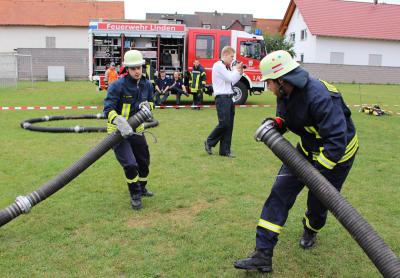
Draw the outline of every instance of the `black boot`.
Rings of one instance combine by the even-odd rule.
[[[141,195],[140,184],[136,182],[132,183],[128,183],[128,186],[131,198],[131,203],[132,209],[136,210],[140,210],[142,208]]]
[[[154,193],[148,190],[147,191],[146,184],[147,186],[147,181],[140,181],[139,184],[140,182],[141,193],[142,197],[153,197],[154,195]]]
[[[141,194],[135,194],[131,195],[131,203],[132,209],[137,210],[138,210],[142,209]]]
[[[154,193],[146,189],[146,187],[142,187],[141,195],[144,197],[153,197],[154,195]]]
[[[272,261],[273,251],[268,249],[262,250],[258,250],[256,249],[249,257],[244,259],[238,260],[234,263],[234,267],[238,269],[253,270],[257,270],[261,272],[271,272],[272,270]]]
[[[204,141],[204,147],[206,152],[210,155],[212,155],[212,151],[211,147],[208,143],[207,141],[208,140]]]
[[[300,246],[305,249],[308,249],[314,246],[316,239],[317,233],[308,229],[305,228],[302,236],[299,243],[300,243]]]

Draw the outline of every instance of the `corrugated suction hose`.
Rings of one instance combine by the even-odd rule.
[[[38,126],[34,125],[35,123],[53,121],[67,120],[88,119],[105,119],[105,115],[100,113],[98,114],[76,115],[60,116],[45,116],[37,118],[33,118],[25,120],[20,123],[21,128],[28,130],[34,131],[56,133],[72,133],[95,132],[106,132],[108,128],[104,127],[84,127],[79,125],[70,127],[58,127],[42,126]],[[145,128],[146,129],[157,126],[159,122],[153,118],[143,123]]]
[[[255,140],[264,142],[281,161],[290,168],[293,173],[301,180],[348,231],[372,261],[384,277],[400,277],[400,261],[394,253],[378,234],[374,230],[370,224],[363,218],[328,180],[317,170],[273,127],[271,122],[267,121],[257,129],[255,136]]]
[[[65,186],[84,171],[114,146],[123,139],[123,138],[119,132],[114,132],[104,139],[72,165],[48,182],[33,192],[26,196],[18,196],[13,204],[0,211],[0,227],[6,224],[18,216],[24,213],[28,213],[32,207],[44,200]],[[141,124],[152,117],[152,112],[141,110],[137,113],[128,119],[128,123],[135,129]]]

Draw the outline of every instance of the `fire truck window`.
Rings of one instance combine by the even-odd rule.
[[[258,59],[261,59],[263,56],[262,46],[260,42],[241,42],[240,47],[240,54],[242,57]]]
[[[213,36],[205,35],[198,35],[200,36],[196,36],[196,58],[204,58],[209,59],[214,58],[214,38]]]
[[[223,47],[231,45],[230,44],[230,39],[232,39],[228,36],[222,36],[220,37],[219,52],[219,57],[221,57],[221,52],[223,48]]]

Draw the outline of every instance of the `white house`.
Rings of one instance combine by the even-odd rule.
[[[88,66],[88,26],[90,21],[96,19],[124,19],[124,1],[98,1],[84,0],[80,1],[60,0],[14,0],[12,1],[1,1],[0,8],[0,53],[7,52],[16,52],[20,54],[28,54],[32,56],[33,64],[33,74],[35,79],[47,79],[47,66],[64,66],[66,71],[66,78],[71,79],[82,79],[87,78]]]
[[[13,1],[2,1],[0,8],[0,35],[1,41],[0,48],[0,52],[8,52],[13,51],[18,48],[88,48],[88,24],[91,19],[105,18],[106,19],[124,18],[124,2],[68,1],[59,0],[49,1],[27,0],[15,0]]]
[[[297,59],[305,63],[313,63],[347,65],[372,66],[400,67],[400,5],[386,4],[374,1],[370,3],[338,0],[291,0],[280,28],[280,32],[289,40],[293,41]]]

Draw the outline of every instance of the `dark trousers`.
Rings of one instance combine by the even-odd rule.
[[[180,101],[181,97],[182,94],[187,95],[187,93],[181,89],[180,89],[173,87],[172,89],[171,87],[171,92],[172,94],[176,94],[176,104],[179,105],[180,105]]]
[[[215,100],[217,112],[218,120],[218,124],[208,137],[207,142],[209,146],[214,147],[220,141],[219,155],[228,155],[231,151],[231,146],[233,127],[234,123],[235,107],[231,97],[225,96],[217,96]]]
[[[123,140],[119,143],[113,148],[115,155],[121,166],[123,167],[127,180],[131,180],[138,176],[145,181],[149,173],[150,157],[149,149],[144,135],[133,135],[128,138]]]
[[[201,105],[203,100],[203,93],[201,89],[200,89],[196,92],[192,92],[193,96],[193,105]]]
[[[169,95],[169,91],[165,92],[164,94],[160,94],[160,93],[156,91],[155,94],[155,105],[164,105],[166,102]],[[161,98],[162,95],[162,100]]]
[[[293,205],[297,196],[305,185],[295,177],[286,165],[282,165],[271,191],[271,192],[263,207],[256,235],[256,249],[273,249],[278,241],[279,230],[283,227],[287,219],[289,211]],[[325,224],[327,217],[327,209],[310,190],[308,193],[307,208],[303,221],[304,228],[317,233]],[[343,163],[337,165],[331,170],[321,170],[321,173],[339,192],[353,164],[354,156],[351,159]]]

